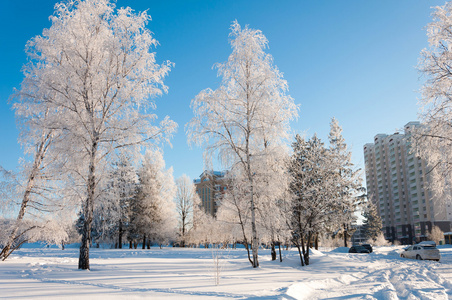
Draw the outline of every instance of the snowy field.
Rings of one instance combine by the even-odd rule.
[[[296,250],[283,251],[284,262],[271,261],[269,250],[261,250],[260,260],[261,268],[252,269],[246,258],[246,251],[242,249],[230,250],[221,250],[218,262],[221,268],[217,273],[211,249],[152,248],[151,250],[129,250],[91,249],[91,271],[81,271],[77,269],[78,257],[78,248],[68,248],[64,250],[36,246],[16,251],[6,262],[0,262],[0,299],[144,299],[148,298],[157,299],[411,299],[452,299],[452,247],[440,247],[442,257],[441,262],[409,260],[400,258],[399,253],[402,247],[384,247],[376,248],[373,254],[347,254],[342,247],[331,251],[313,251],[311,259],[311,265],[306,267],[299,266],[299,259]],[[219,285],[214,284],[219,277]]]

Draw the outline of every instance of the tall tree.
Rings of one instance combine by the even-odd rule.
[[[256,159],[266,154],[265,145],[278,145],[288,138],[289,126],[289,121],[297,116],[297,108],[290,96],[286,94],[287,90],[287,82],[283,79],[282,75],[273,63],[272,57],[264,51],[269,43],[261,31],[248,28],[242,28],[235,20],[231,27],[231,40],[232,52],[227,62],[216,65],[219,74],[222,78],[221,86],[217,90],[206,89],[196,96],[191,105],[195,115],[188,127],[188,136],[190,142],[205,146],[205,153],[209,156],[216,153],[225,168],[233,168],[242,173],[240,177],[245,180],[247,192],[246,197],[250,209],[251,229],[252,267],[259,267],[258,254],[259,240],[256,224],[256,195],[255,176],[258,171],[253,163]]]
[[[371,199],[369,199],[366,204],[363,214],[364,220],[363,225],[364,233],[365,237],[369,240],[375,240],[382,231],[382,222],[380,217],[378,213],[377,206],[373,203]]]
[[[157,150],[155,151],[147,150],[143,162],[142,166],[139,171],[139,185],[137,194],[132,205],[131,214],[131,221],[129,234],[131,239],[137,239],[141,236],[143,243],[143,248],[147,241],[153,240],[157,242],[162,243],[173,239],[175,235],[176,224],[174,199],[176,192],[176,186],[174,182],[172,168],[165,169],[165,164],[162,153]]]
[[[113,205],[116,212],[116,219],[108,221],[117,223],[117,243],[119,248],[122,248],[124,235],[127,231],[127,227],[130,222],[130,213],[132,202],[137,192],[138,179],[136,170],[132,164],[131,159],[126,155],[120,155],[118,161],[113,164],[113,168],[108,185],[108,194],[110,197],[111,204]]]
[[[356,218],[354,214],[357,209],[357,205],[359,201],[360,197],[364,190],[361,184],[361,178],[359,175],[359,169],[355,169],[354,165],[351,160],[351,153],[348,149],[342,134],[342,129],[336,119],[332,118],[330,125],[329,141],[330,145],[330,152],[332,156],[331,165],[335,174],[334,180],[332,183],[335,189],[335,195],[332,197],[337,200],[335,210],[338,211],[336,220],[338,225],[342,227],[342,234],[344,241],[344,246],[347,247],[347,240],[351,235],[353,230],[351,225],[355,220]]]
[[[94,205],[100,194],[100,183],[111,155],[120,148],[138,147],[153,140],[161,138],[167,140],[177,125],[166,117],[158,126],[153,125],[156,115],[145,112],[156,107],[150,98],[168,90],[162,81],[169,71],[171,63],[167,62],[160,65],[156,63],[155,54],[149,50],[158,43],[146,27],[150,18],[146,12],[135,14],[130,7],[115,9],[115,5],[107,0],[63,1],[56,5],[51,27],[44,30],[42,35],[31,39],[27,45],[30,62],[27,67],[22,92],[29,94],[30,98],[43,103],[53,112],[58,111],[58,118],[53,118],[52,126],[65,134],[59,146],[60,150],[66,154],[67,167],[76,183],[85,189],[80,192],[84,219],[83,230],[79,261],[79,269],[89,269],[89,247]]]
[[[452,152],[450,148],[452,144],[452,99],[451,95],[452,81],[452,74],[451,70],[452,62],[452,33],[450,29],[452,22],[452,2],[446,2],[445,6],[438,6],[432,14],[433,22],[427,26],[427,32],[429,48],[422,50],[419,68],[420,72],[426,77],[426,81],[422,89],[422,97],[420,101],[421,109],[420,116],[424,124],[414,135],[416,138],[412,140],[417,147],[420,156],[428,161],[430,168],[429,172],[433,177],[430,183],[432,191],[438,196],[438,199],[444,199],[448,204],[452,203],[452,198],[450,188],[452,181]]]
[[[37,231],[45,232],[45,223],[50,224],[57,219],[56,213],[64,216],[63,209],[72,207],[69,202],[71,198],[69,189],[65,189],[63,178],[64,174],[60,171],[64,168],[65,162],[55,145],[61,138],[61,131],[53,129],[53,116],[46,104],[40,99],[36,99],[26,91],[27,82],[23,81],[23,91],[18,91],[14,96],[15,101],[13,105],[20,133],[19,140],[26,153],[31,157],[30,161],[23,160],[20,173],[7,172],[0,167],[0,172],[4,174],[0,195],[1,200],[20,204],[15,220],[8,229],[8,238],[2,243],[3,247],[0,253],[0,259],[4,260],[17,248],[24,242],[35,241]],[[62,230],[65,226],[53,226]],[[65,238],[60,238],[59,244]],[[54,235],[49,234],[48,238]],[[16,210],[15,206],[12,210]]]
[[[293,152],[291,165],[289,171],[292,177],[291,187],[292,195],[290,205],[286,205],[286,212],[288,216],[288,225],[292,232],[292,242],[297,246],[300,257],[301,265],[309,265],[310,261],[309,249],[311,241],[315,234],[325,230],[326,224],[333,220],[336,216],[335,208],[336,204],[334,181],[335,177],[332,160],[331,152],[325,147],[323,142],[315,135],[307,141],[298,135],[296,135],[293,145]]]
[[[272,260],[276,260],[276,251],[275,246],[283,240],[285,240],[289,237],[290,233],[286,225],[285,217],[281,207],[281,202],[286,196],[289,189],[290,179],[289,173],[287,169],[289,158],[286,147],[273,147],[269,144],[266,148],[266,154],[263,160],[254,162],[258,170],[255,175],[256,183],[256,195],[257,221],[261,230],[260,234],[264,243],[270,244],[271,250]]]
[[[199,197],[196,192],[196,188],[194,184],[190,178],[185,174],[180,177],[176,181],[177,190],[175,200],[176,204],[176,208],[178,215],[178,221],[180,241],[182,246],[185,248],[186,236],[189,231],[193,226],[193,206],[196,201],[195,197]]]

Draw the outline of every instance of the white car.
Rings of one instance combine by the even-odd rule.
[[[404,250],[400,255],[400,257],[405,258],[409,258],[421,260],[432,260],[439,261],[440,259],[440,253],[436,246],[432,244],[415,244],[417,245],[410,246],[404,249]]]

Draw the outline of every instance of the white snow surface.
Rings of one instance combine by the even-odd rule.
[[[283,262],[271,261],[269,250],[260,249],[260,267],[254,270],[249,263],[244,249],[233,249],[217,250],[198,248],[153,248],[149,250],[133,249],[103,249],[91,248],[90,253],[91,270],[78,270],[78,249],[70,246],[64,250],[33,244],[16,251],[5,261],[0,263],[0,299],[112,299],[317,299],[436,299],[452,299],[452,246],[440,246],[441,262],[408,260],[398,257],[402,247],[375,247],[372,254],[354,254],[344,253],[343,249],[321,249],[312,253],[310,266],[301,267],[296,249],[283,250]],[[212,256],[215,251],[220,255],[220,271],[216,273]],[[215,273],[220,275],[219,285],[215,285]]]

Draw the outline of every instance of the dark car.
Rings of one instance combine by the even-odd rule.
[[[368,249],[367,249],[363,246],[353,246],[349,249],[349,253],[370,253]]]
[[[369,244],[364,244],[360,245],[362,246],[368,250],[370,254],[371,253],[373,252],[373,249],[371,245]]]

